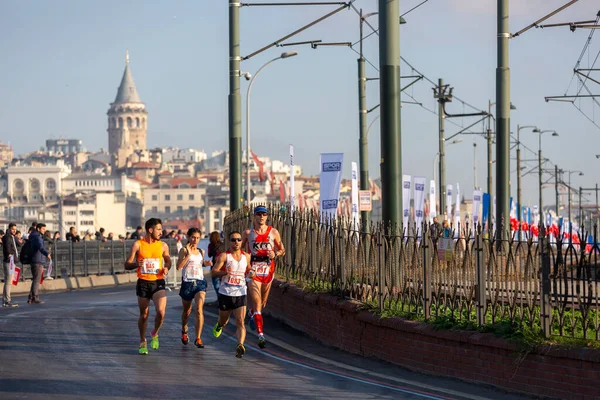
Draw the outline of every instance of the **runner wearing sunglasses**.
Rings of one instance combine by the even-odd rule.
[[[243,237],[242,248],[247,249],[251,254],[251,274],[248,276],[252,279],[248,283],[248,289],[251,308],[248,313],[250,327],[257,330],[259,337],[258,344],[260,348],[266,348],[266,341],[264,335],[262,310],[266,305],[274,276],[275,268],[275,258],[285,255],[285,251],[278,230],[267,224],[268,212],[266,206],[257,206],[254,210],[254,214],[253,229],[245,231]]]

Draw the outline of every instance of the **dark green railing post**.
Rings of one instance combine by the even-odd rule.
[[[114,275],[115,275],[115,266],[114,247],[114,241],[110,241],[111,257],[111,274]]]
[[[476,286],[476,304],[477,322],[479,327],[485,325],[485,318],[487,301],[486,296],[486,274],[487,270],[485,262],[482,231],[479,229],[475,229],[475,241],[476,263],[476,277],[477,281]]]
[[[384,288],[384,275],[385,255],[384,250],[382,229],[379,229],[377,234],[378,252],[378,258],[377,262],[378,268],[378,292],[379,306],[380,312],[383,312],[384,304]]]
[[[338,274],[340,290],[343,297],[345,286],[345,269],[344,262],[345,264],[344,252],[343,233],[345,224],[338,222],[337,228],[338,248],[339,255]]]
[[[425,223],[425,225],[422,240],[423,271],[423,311],[425,320],[429,320],[431,312],[432,288],[431,290],[432,272],[432,250],[433,244],[431,240],[431,234]]]
[[[542,280],[541,283],[541,311],[540,320],[543,333],[546,338],[550,337],[551,333],[551,320],[552,310],[550,300],[551,293],[550,270],[550,244],[549,239],[545,234],[545,228],[543,224],[540,224],[541,227],[539,237],[540,235],[540,241],[541,271]]]

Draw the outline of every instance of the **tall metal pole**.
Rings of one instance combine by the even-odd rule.
[[[569,176],[568,193],[568,215],[569,223],[571,224],[572,219],[571,218],[571,183],[570,174],[569,172]]]
[[[379,5],[379,31],[380,85],[381,159],[382,197],[382,212],[384,221],[402,229],[402,195],[401,126],[400,48],[399,9],[400,0],[380,0]]]
[[[444,139],[445,131],[444,106],[442,92],[443,94],[443,79],[438,79],[438,93],[439,97],[438,106],[439,132],[439,196],[440,214],[444,214],[446,210],[446,190],[445,167],[445,137]]]
[[[360,56],[358,60],[358,82],[359,104],[359,153],[360,175],[360,190],[369,190],[368,146],[367,112],[366,87],[365,61],[362,50],[363,46],[362,42],[363,38],[363,15],[361,8],[360,13]],[[369,232],[370,218],[370,212],[366,211],[361,211],[361,221],[363,229],[363,233]]]
[[[559,196],[558,185],[559,180],[558,176],[559,174],[559,170],[557,165],[555,165],[555,196],[556,214],[558,219],[559,213],[559,208],[560,210],[559,203]]]
[[[476,162],[476,150],[477,144],[475,143],[473,143],[474,153],[473,161],[474,177],[474,190],[477,190],[477,181]]]
[[[580,232],[582,232],[584,228],[583,218],[582,211],[582,187],[579,187],[579,220]]]
[[[241,159],[242,161],[241,114],[240,77],[240,47],[239,10],[242,3],[230,1],[229,6],[229,70],[230,90],[228,98],[228,123],[229,145],[229,170],[230,202],[230,210],[233,211],[240,208],[241,204],[242,182]]]
[[[491,232],[490,227],[492,226],[493,204],[493,188],[492,175],[493,171],[492,148],[492,132],[490,128],[488,128],[487,133],[487,159],[488,163],[487,172],[487,189],[489,194],[488,207],[488,232]]]
[[[516,154],[517,162],[516,160],[517,166],[517,210],[518,232],[518,240],[522,239],[521,238],[521,208],[522,210],[521,201],[522,194],[521,183],[521,163],[519,129],[517,129],[517,147]]]
[[[596,197],[596,213],[598,213],[598,193],[599,187],[598,189],[598,185],[596,182],[596,187],[595,191]],[[595,227],[592,231],[592,233],[594,236],[594,240],[596,240],[596,230]],[[596,228],[598,225],[598,218],[596,222]]]
[[[509,16],[508,10],[509,0],[497,0],[497,58],[496,81],[496,174],[497,181],[496,186],[497,209],[496,224],[504,223],[505,229],[509,226],[510,204],[510,193],[509,189],[510,171],[510,82],[509,55],[509,40],[510,36],[508,24]],[[500,237],[504,237],[503,231]]]
[[[542,217],[541,221],[545,226],[544,219],[543,203],[542,192],[542,158],[541,141],[541,137],[542,133],[540,131],[539,136],[539,141],[538,162],[538,166],[539,172],[538,170],[539,184],[539,210],[540,214]]]

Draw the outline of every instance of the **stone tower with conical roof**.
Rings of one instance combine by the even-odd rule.
[[[108,117],[108,121],[109,151],[111,155],[111,162],[113,169],[123,168],[127,166],[127,159],[136,149],[147,149],[147,111],[144,103],[141,102],[129,67],[129,55],[127,52],[126,57],[126,64],[122,79],[114,102],[111,104],[107,113]]]

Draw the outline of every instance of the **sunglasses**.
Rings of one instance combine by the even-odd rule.
[[[259,213],[254,214],[257,216],[267,216],[267,213],[263,212],[259,212]]]
[[[235,242],[241,242],[242,240],[242,238],[231,238],[230,241]]]

